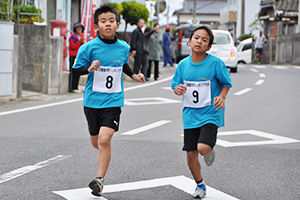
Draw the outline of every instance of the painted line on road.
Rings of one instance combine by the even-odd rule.
[[[256,73],[260,72],[259,71],[255,69],[251,68],[250,70]]]
[[[59,155],[55,157],[41,162],[37,163],[33,165],[30,165],[20,168],[17,169],[7,173],[0,176],[0,184],[5,182],[16,178],[33,171],[47,166],[53,164],[57,162],[65,159],[71,157],[70,155]]]
[[[71,103],[79,101],[81,101],[84,99],[82,98],[77,98],[79,99],[75,99],[59,102],[53,103],[37,106],[30,107],[21,109],[12,110],[10,111],[0,112],[0,116],[11,114],[23,112],[33,110],[44,108],[60,105]]]
[[[159,187],[166,186],[170,185],[180,190],[189,194],[193,193],[196,186],[195,181],[191,179],[184,176],[176,176],[174,177],[160,178],[149,180],[139,181],[119,184],[109,185],[105,186],[103,190],[103,196],[107,193],[111,193],[127,191],[131,191]],[[53,191],[53,193],[63,197],[68,200],[88,200],[96,198],[91,194],[90,188],[81,188],[68,190],[58,191]],[[215,189],[209,186],[206,186],[207,190],[206,192],[207,194],[205,198],[209,199],[220,200],[238,200],[238,199],[225,193]],[[100,199],[104,200],[107,198],[102,197]],[[159,198],[159,193],[157,197]]]
[[[182,101],[171,99],[160,97],[149,97],[145,98],[139,98],[129,99],[125,99],[124,104],[129,106],[146,105],[152,105],[165,104],[178,103],[182,103]]]
[[[234,93],[234,95],[238,95],[239,96],[244,94],[252,90],[252,88],[246,88],[238,92]]]
[[[284,66],[273,66],[274,68],[279,69],[288,69],[288,67]]]
[[[295,143],[300,142],[299,140],[294,139],[273,134],[255,130],[241,130],[239,131],[230,131],[220,132],[219,131],[218,136],[229,136],[236,135],[241,138],[243,134],[244,135],[252,135],[261,138],[261,140],[257,141],[252,141],[234,142],[228,141],[222,138],[217,140],[217,145],[219,145],[224,147],[228,147],[247,146],[261,145],[280,144]]]
[[[13,110],[10,111],[0,112],[0,116],[2,116],[17,113],[28,111],[45,108],[55,106],[60,105],[77,102],[83,100],[83,98],[76,98],[78,99],[74,99],[60,102],[53,103],[37,106],[36,106],[25,108]],[[128,91],[145,87],[161,83],[172,79],[173,76],[171,76],[164,79],[150,83],[145,84],[131,87],[125,88],[124,87],[124,91]]]
[[[264,79],[260,79],[254,84],[257,85],[262,85],[264,83]]]
[[[265,78],[267,76],[263,73],[259,73],[260,78]]]
[[[142,132],[158,127],[166,124],[171,122],[171,120],[161,120],[159,121],[158,121],[148,125],[140,127],[141,128],[137,128],[120,134],[123,135],[135,135]]]

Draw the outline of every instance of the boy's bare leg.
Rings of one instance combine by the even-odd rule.
[[[111,140],[113,135],[115,131],[114,129],[107,127],[101,127],[99,133],[99,135],[95,136],[91,136],[91,140],[92,144],[95,148],[99,149],[98,156],[98,177],[100,177],[104,178],[105,175],[110,162],[111,156]]]
[[[198,151],[188,151],[187,154],[187,162],[190,170],[193,176],[195,181],[200,181],[202,178],[201,171],[201,167],[200,163],[198,159]]]

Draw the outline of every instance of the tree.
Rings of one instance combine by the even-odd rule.
[[[126,32],[127,28],[127,24],[130,23],[130,25],[136,25],[139,19],[144,19],[146,23],[148,21],[149,13],[149,12],[145,5],[138,3],[134,1],[130,1],[132,2],[122,2],[123,9],[122,16],[126,23],[125,26],[125,31],[123,32]]]
[[[255,17],[254,21],[249,25],[250,31],[251,32],[253,32],[255,30],[261,30],[263,26],[263,23],[259,20],[258,15],[259,14],[256,14]]]
[[[123,7],[122,4],[116,3],[108,3],[108,5],[116,9],[116,10],[118,14],[118,20],[117,18],[118,22],[120,21],[120,17],[123,11]]]

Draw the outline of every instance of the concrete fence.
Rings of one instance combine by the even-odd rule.
[[[50,36],[49,27],[24,24],[16,25],[15,23],[14,28],[13,57],[12,95],[8,98],[13,99],[22,98],[22,90],[27,90],[47,94],[55,94],[66,93],[68,90],[68,72],[62,72],[63,48],[63,37],[54,37]],[[9,97],[0,95],[0,101]]]

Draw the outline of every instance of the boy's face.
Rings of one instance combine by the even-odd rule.
[[[115,14],[110,12],[105,12],[107,13],[103,13],[98,16],[98,25],[94,24],[94,29],[97,31],[99,31],[101,38],[108,39],[114,39],[115,33],[117,29],[118,31],[119,25],[119,24],[116,20],[116,16]]]
[[[210,50],[211,46],[211,45],[209,46],[210,37],[206,30],[204,29],[200,29],[196,31],[195,32],[191,39],[189,39],[188,45],[191,46],[192,51],[196,53],[204,53],[209,50]]]

